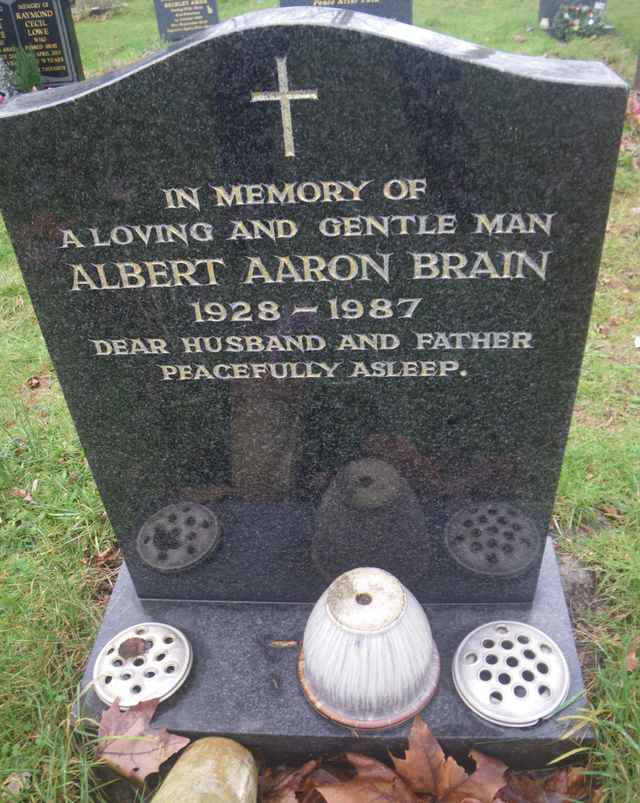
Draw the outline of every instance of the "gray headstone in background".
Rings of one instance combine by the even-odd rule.
[[[301,6],[319,8],[329,7],[346,11],[353,11],[371,14],[406,23],[412,23],[412,16],[413,0],[293,0],[280,0],[280,7]]]
[[[42,88],[75,82],[84,79],[83,71],[74,24],[68,0],[0,0],[0,54],[11,67],[14,63],[16,50],[20,47],[35,53],[42,77]]]
[[[114,0],[75,0],[72,5],[72,13],[75,21],[79,21],[92,16],[100,16],[110,11],[114,8]]]
[[[548,29],[553,23],[553,21],[561,5],[575,5],[575,3],[567,2],[567,0],[540,0],[539,7],[539,23],[544,29]],[[580,5],[586,5],[592,7],[594,10],[602,12],[606,11],[607,5],[607,0],[581,0]]]
[[[13,64],[15,57],[15,52],[20,45],[10,5],[0,0],[0,55],[7,65]]]
[[[157,20],[160,36],[169,41],[177,41],[218,22],[217,0],[154,0]]]

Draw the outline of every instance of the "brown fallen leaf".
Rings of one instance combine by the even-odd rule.
[[[470,754],[476,765],[475,771],[470,775],[451,757],[446,758],[439,744],[422,718],[415,717],[409,737],[409,745],[404,759],[390,755],[397,773],[417,795],[431,795],[443,803],[462,803],[467,799],[474,799],[482,803],[491,803],[497,791],[505,785],[504,773],[507,769],[506,765],[499,761],[475,751]]]
[[[507,782],[506,786],[500,789],[496,798],[496,803],[547,803],[547,799],[544,791],[542,787],[534,777],[528,773],[519,773],[507,772],[506,777]]]
[[[0,798],[5,799],[5,795],[18,796],[30,785],[31,779],[31,773],[26,771],[24,772],[16,772],[12,773],[4,780],[0,789]]]
[[[21,387],[21,394],[26,405],[30,408],[39,403],[46,395],[51,388],[52,382],[51,375],[45,371],[40,374],[32,376],[26,379]]]
[[[527,41],[527,37],[522,34],[516,34],[514,37],[514,41],[518,42],[519,43],[523,43]]]
[[[310,774],[304,781],[302,791],[298,796],[299,800],[301,795],[301,803],[326,803],[323,797],[318,790],[318,786],[325,786],[348,782],[353,778],[353,771],[345,766],[329,765],[319,767]]]
[[[29,492],[23,489],[18,488],[14,488],[9,491],[10,495],[14,497],[23,499],[26,502],[31,503],[33,502],[33,498]]]
[[[119,558],[119,550],[117,546],[112,545],[103,550],[96,552],[93,557],[94,562],[98,565],[103,565]]]
[[[625,660],[627,672],[633,672],[640,666],[640,662],[637,655],[637,651],[640,644],[640,637],[638,637],[633,639],[629,647]]]
[[[148,775],[157,771],[162,763],[188,745],[191,739],[170,733],[165,729],[150,728],[150,722],[159,703],[158,699],[144,701],[125,711],[120,711],[117,698],[108,709],[103,712],[100,723],[98,735],[99,739],[98,754],[110,768],[141,787]]]
[[[321,760],[315,759],[308,762],[298,769],[282,768],[274,771],[269,769],[262,773],[259,780],[260,798],[261,803],[298,803],[296,792],[301,791],[306,778],[318,768]]]
[[[145,639],[137,637],[133,637],[124,641],[118,648],[118,652],[121,657],[125,659],[133,658],[143,654],[149,649],[149,645]]]
[[[398,775],[419,795],[430,795],[440,798],[452,787],[459,786],[467,777],[467,773],[452,757],[446,758],[438,742],[427,725],[420,717],[416,717],[413,722],[409,736],[409,743],[404,759],[389,754]]]
[[[508,784],[499,791],[494,803],[569,803],[570,801],[589,800],[588,778],[580,767],[569,767],[559,769],[544,778],[539,779],[530,773],[516,773],[509,771],[506,775]]]
[[[608,518],[618,522],[624,522],[624,515],[619,509],[612,505],[607,503],[603,503],[597,508]]]
[[[544,781],[544,790],[549,803],[568,803],[569,801],[590,799],[590,776],[586,775],[583,768],[573,766],[558,769]]]
[[[327,803],[419,803],[418,798],[398,775],[389,768],[376,760],[357,753],[345,753],[345,759],[356,769],[356,774],[353,779],[344,783],[330,784],[322,784],[316,787],[317,792],[322,796]]]
[[[40,389],[42,390],[46,390],[50,388],[52,383],[50,374],[44,371],[42,374],[29,377],[25,382],[26,387],[32,390]]]
[[[264,797],[260,797],[261,803],[298,803],[298,798],[294,789],[292,788],[284,788],[284,789],[276,791]]]
[[[475,770],[461,785],[450,791],[442,799],[441,803],[463,803],[465,798],[475,798],[481,803],[491,803],[499,789],[504,786],[504,777],[507,767],[503,762],[476,751],[470,751],[470,755],[476,766]]]

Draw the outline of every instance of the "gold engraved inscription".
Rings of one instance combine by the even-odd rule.
[[[256,91],[252,92],[251,102],[280,102],[284,144],[284,155],[288,158],[295,157],[295,148],[291,104],[291,100],[318,100],[318,90],[289,90],[289,84],[286,57],[276,58],[278,85],[278,92],[264,92]]]
[[[163,333],[100,330],[99,323],[84,344],[84,353],[104,363],[119,359],[127,367],[135,356],[162,382],[267,380],[419,380],[443,382],[472,380],[483,353],[492,352],[500,365],[538,347],[539,335],[523,322],[503,324],[506,331],[474,331],[473,305],[460,309],[459,331],[432,331],[435,300],[459,293],[459,283],[483,286],[488,298],[503,298],[500,283],[516,280],[510,294],[518,299],[518,285],[536,284],[530,291],[537,295],[555,269],[552,239],[556,213],[523,209],[474,212],[442,206],[428,176],[368,178],[361,174],[350,177],[260,181],[227,183],[222,178],[207,183],[194,176],[193,186],[166,186],[158,190],[167,217],[156,223],[111,220],[59,229],[57,246],[68,254],[61,267],[69,273],[68,290],[75,293],[148,292],[156,304],[180,307],[183,319]],[[289,90],[286,59],[278,59],[278,92],[252,92],[252,102],[279,101],[282,113],[285,156],[295,156],[291,101],[318,99],[317,90]],[[284,216],[273,215],[274,205],[287,207]],[[218,258],[205,255],[210,248]]]

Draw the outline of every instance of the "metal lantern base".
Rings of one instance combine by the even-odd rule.
[[[122,629],[141,622],[162,621],[183,631],[193,646],[193,667],[183,686],[159,707],[153,725],[192,736],[228,736],[251,748],[261,749],[270,763],[299,763],[311,755],[356,751],[384,758],[390,750],[400,755],[405,748],[410,722],[384,731],[354,730],[326,719],[313,709],[306,700],[297,673],[300,644],[312,605],[219,603],[138,599],[125,567],[120,574],[86,670],[84,684],[90,686],[94,663],[103,646]],[[507,728],[482,719],[466,706],[454,688],[451,670],[453,657],[463,638],[478,626],[497,619],[527,622],[550,636],[566,656],[570,676],[569,701],[584,692],[584,688],[567,608],[552,544],[548,542],[534,604],[429,605],[425,607],[442,663],[439,684],[430,702],[421,713],[446,751],[460,758],[471,748],[496,756],[515,768],[538,768],[575,745],[563,738],[568,722],[549,719],[531,728]],[[82,714],[98,720],[105,707],[91,689],[82,698]],[[584,703],[578,698],[561,716],[574,714]]]

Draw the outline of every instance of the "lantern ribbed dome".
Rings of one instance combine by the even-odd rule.
[[[299,667],[300,679],[309,702],[323,715],[350,727],[375,729],[395,726],[410,718],[428,703],[435,690],[439,674],[439,657],[425,612],[413,595],[391,574],[379,568],[356,568],[338,577],[316,603],[306,626]]]

